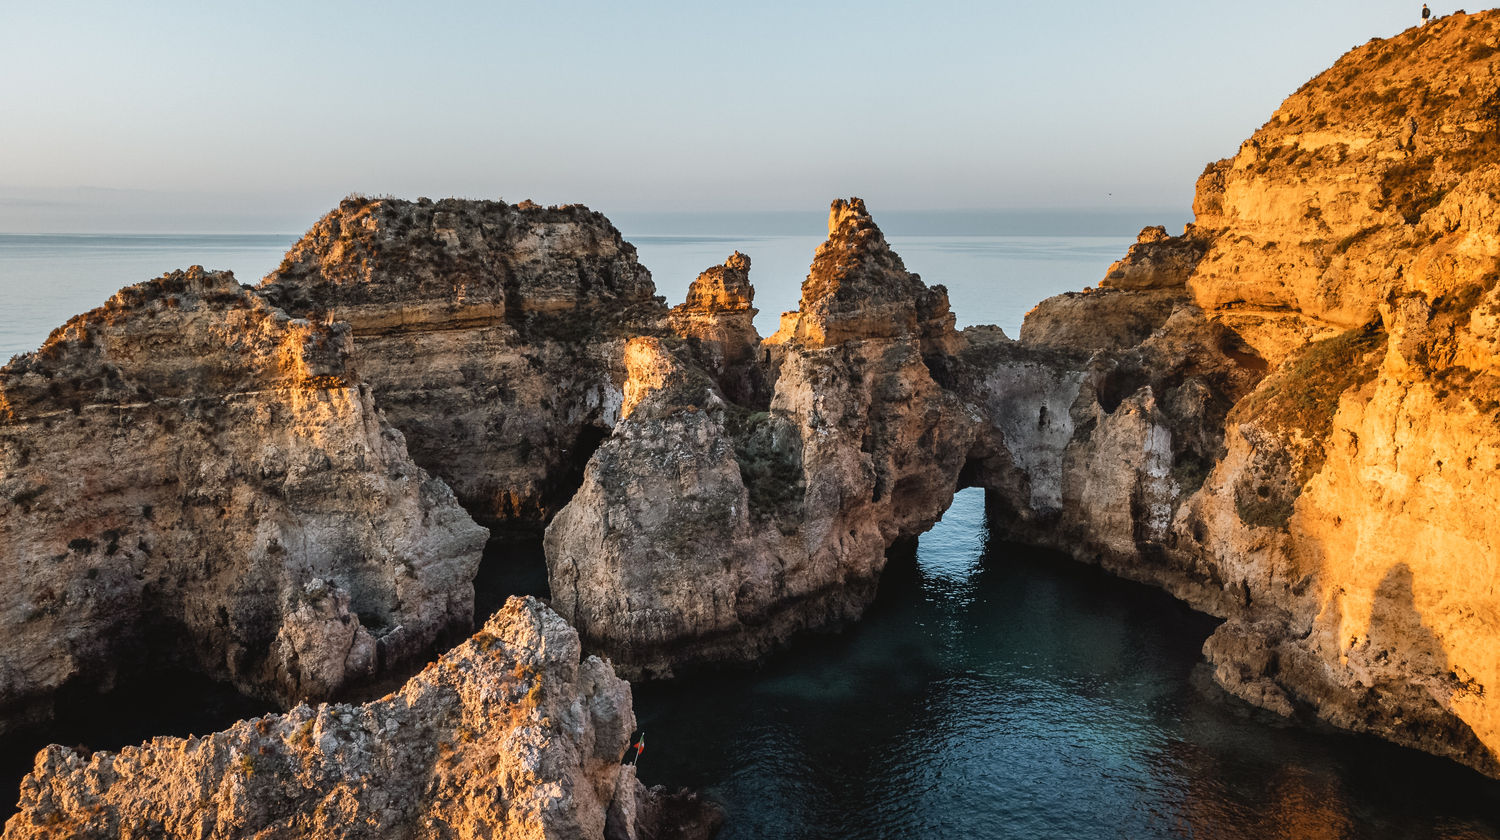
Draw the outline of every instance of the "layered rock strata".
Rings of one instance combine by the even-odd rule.
[[[327,314],[350,320],[378,398],[409,436],[419,462],[452,479],[466,505],[489,523],[539,525],[583,482],[546,532],[554,602],[590,643],[631,673],[661,675],[685,664],[755,658],[799,630],[851,620],[871,601],[890,544],[930,527],[961,484],[987,487],[997,529],[1160,586],[1226,620],[1205,647],[1221,684],[1256,704],[1387,737],[1499,775],[1497,531],[1484,512],[1497,497],[1500,466],[1500,220],[1500,88],[1500,14],[1462,15],[1356,49],[1292,96],[1235,157],[1210,166],[1199,181],[1194,222],[1178,237],[1150,227],[1096,289],[1047,300],[1029,315],[1018,343],[989,327],[955,332],[945,293],[907,272],[859,201],[836,202],[797,309],[767,341],[755,340],[748,260],[739,255],[699,277],[686,303],[669,314],[614,228],[583,208],[351,200],[317,225],[258,293],[312,319],[289,366],[306,388],[337,393],[352,374],[320,355],[347,339]],[[363,662],[369,644],[343,620],[372,590],[340,560],[325,573],[293,577],[305,598],[260,625],[276,627],[262,665],[274,683],[292,661]],[[11,425],[91,416],[96,400],[68,396],[82,390],[111,394],[111,412],[138,412],[108,369],[56,388],[33,359],[0,389],[0,412]],[[11,683],[69,662],[46,626],[33,642],[43,654],[2,672]],[[51,485],[37,478],[6,487],[8,503],[28,517]],[[29,588],[19,614],[31,622],[60,586],[85,587],[71,568],[51,590]],[[239,393],[234,365],[215,363],[191,387]],[[90,606],[78,613],[104,628],[115,609]],[[68,551],[93,555],[101,541],[82,533]],[[6,457],[23,469],[34,455],[7,442]],[[16,572],[45,586],[46,570]],[[215,533],[206,519],[181,533]],[[107,558],[130,543],[109,538]]]
[[[658,672],[674,661],[751,656],[785,634],[755,606],[775,602],[774,616],[817,615],[786,626],[835,621],[857,610],[828,606],[826,589],[791,582],[839,580],[844,605],[860,602],[875,539],[830,526],[847,510],[890,537],[905,499],[916,499],[916,524],[940,511],[945,481],[989,487],[997,528],[1162,587],[1227,620],[1205,648],[1224,686],[1263,706],[1367,731],[1496,773],[1499,605],[1490,586],[1500,545],[1483,511],[1493,504],[1500,397],[1493,361],[1500,327],[1495,209],[1500,186],[1492,151],[1500,147],[1500,16],[1457,14],[1426,28],[1359,48],[1297,92],[1234,158],[1210,166],[1199,181],[1195,222],[1179,237],[1151,227],[1095,290],[1048,300],[1029,315],[1019,343],[990,328],[953,333],[938,299],[903,273],[872,227],[856,223],[819,250],[800,307],[761,348],[775,392],[766,416],[799,504],[774,532],[753,524],[756,460],[735,429],[736,404],[692,356],[660,343],[641,347],[637,407],[596,461],[576,502],[548,535],[561,606],[610,653]],[[872,363],[871,348],[907,347],[934,385],[889,391],[869,402],[847,396],[871,381],[921,381]],[[892,486],[876,479],[867,504],[848,479],[856,462],[882,476],[879,439],[896,427],[913,469]],[[812,472],[809,452],[844,452],[857,436],[861,455]],[[934,447],[929,435],[965,428],[962,413],[983,417],[982,428]],[[836,204],[831,230],[864,212]],[[820,554],[835,533],[842,549]]]
[[[561,618],[533,599],[512,598],[474,637],[433,663],[395,692],[367,705],[300,705],[289,712],[241,722],[225,731],[197,738],[160,738],[117,752],[88,753],[53,745],[40,753],[22,788],[20,810],[6,825],[4,838],[299,838],[555,838],[561,840],[679,836],[653,823],[671,803],[645,790],[621,761],[635,725],[629,686],[596,657],[582,658],[577,635]],[[686,822],[713,824],[712,817],[677,806]]]
[[[617,420],[625,372],[621,363],[624,340],[632,335],[662,333],[667,311],[633,248],[603,216],[580,206],[550,207],[497,201],[348,199],[313,226],[257,291],[295,316],[335,318],[350,324],[359,350],[360,370],[390,422],[405,435],[413,460],[448,483],[475,519],[492,526],[539,530],[576,489],[584,461]]]
[[[194,269],[123,289],[105,304],[58,329],[37,352],[18,357],[0,371],[0,569],[8,582],[0,599],[0,695],[7,729],[46,716],[56,691],[107,690],[119,670],[172,665],[195,669],[249,693],[283,703],[330,697],[349,684],[417,662],[437,644],[472,628],[472,581],[485,535],[462,511],[445,485],[410,462],[400,433],[386,424],[352,368],[347,326],[291,318],[236,284],[232,275]]]
[[[1372,733],[1500,775],[1500,706],[1493,687],[1500,683],[1500,603],[1495,592],[1500,535],[1485,512],[1500,495],[1500,380],[1497,376],[1500,172],[1493,161],[1500,144],[1500,14],[1453,15],[1427,27],[1358,48],[1295,93],[1235,157],[1210,166],[1198,184],[1195,222],[1176,243],[1149,232],[1125,262],[1144,266],[1142,248],[1195,256],[1191,267],[1164,272],[1182,285],[1168,311],[1157,284],[1048,300],[1028,317],[1022,351],[1094,350],[1086,362],[1061,365],[1036,390],[1049,408],[1068,403],[1067,417],[1029,427],[994,410],[995,426],[1026,469],[992,494],[1023,536],[1070,546],[1076,555],[1164,587],[1227,620],[1205,646],[1221,685],[1261,706]],[[1118,264],[1101,287],[1129,281],[1134,268]],[[999,364],[989,376],[1017,377]]]
[[[766,369],[759,356],[760,338],[753,323],[758,310],[753,307],[754,290],[749,281],[750,257],[736,251],[724,264],[707,269],[690,284],[686,302],[672,309],[669,324],[675,334],[687,340],[694,350],[699,363],[713,378],[721,391],[733,402],[744,405],[756,405],[764,400]]]
[[[951,339],[953,322],[942,287],[928,289],[890,249],[861,202],[835,203],[828,242],[818,249],[793,326],[766,342],[773,355],[774,389],[766,405],[743,405],[696,361],[692,348],[653,338],[635,339],[628,347],[624,413],[613,434],[591,458],[580,491],[547,530],[546,547],[554,604],[585,637],[630,672],[661,676],[684,664],[754,659],[801,629],[833,625],[857,617],[873,598],[889,544],[928,529],[949,504],[979,424],[976,416],[934,381],[923,353]],[[743,343],[732,357],[746,358]]]

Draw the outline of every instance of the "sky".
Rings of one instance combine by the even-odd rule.
[[[0,232],[298,232],[348,194],[527,199],[546,204],[583,203],[612,215],[820,211],[833,196],[861,195],[878,211],[1186,209],[1204,164],[1232,154],[1290,93],[1354,46],[1416,24],[1421,3],[1385,0],[1264,0],[1255,3],[1086,0],[1070,3],[943,0],[717,3],[660,0],[512,2],[38,2],[0,0]]]

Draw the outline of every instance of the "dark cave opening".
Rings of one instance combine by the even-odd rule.
[[[494,533],[521,540],[537,539],[555,514],[570,501],[582,485],[585,470],[593,454],[612,434],[612,428],[593,424],[583,424],[579,429],[571,444],[557,452],[555,459],[549,458],[554,467],[550,468],[540,495],[539,504],[542,521],[529,518],[517,521],[476,519]]]
[[[476,630],[503,606],[508,597],[531,595],[541,599],[551,598],[541,535],[492,530],[491,537],[485,546],[478,572],[474,581],[474,622]]]

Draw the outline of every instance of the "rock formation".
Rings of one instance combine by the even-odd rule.
[[[859,200],[835,202],[796,311],[764,342],[755,334],[748,258],[738,254],[697,278],[684,304],[668,312],[615,228],[583,207],[350,200],[319,223],[253,295],[218,275],[177,275],[128,291],[0,372],[0,562],[17,582],[0,606],[12,637],[0,651],[0,690],[17,720],[70,680],[107,686],[111,669],[150,648],[276,697],[324,696],[463,625],[479,532],[457,511],[445,487],[405,460],[401,434],[383,425],[376,403],[407,436],[415,461],[452,482],[463,504],[490,525],[546,528],[553,606],[624,673],[660,676],[688,664],[755,659],[801,630],[851,621],[872,601],[889,546],[931,527],[960,485],[986,487],[997,530],[1159,586],[1226,620],[1204,647],[1221,685],[1260,706],[1390,738],[1500,776],[1499,526],[1486,514],[1500,488],[1500,13],[1461,15],[1355,50],[1300,90],[1230,159],[1211,165],[1199,179],[1194,222],[1178,237],[1150,227],[1096,288],[1040,303],[1014,342],[994,327],[955,331],[945,291],[906,271]],[[395,696],[359,709],[299,709],[203,739],[90,758],[55,748],[43,754],[11,832],[117,833],[148,818],[135,798],[157,790],[173,804],[143,831],[296,833],[335,825],[402,836],[439,836],[446,827],[637,837],[641,814],[668,807],[615,768],[630,714],[606,665],[578,662],[578,641],[537,605],[513,603],[491,628]],[[562,670],[546,680],[486,654],[505,634],[506,659]]]
[[[576,488],[585,460],[618,418],[624,340],[632,335],[660,333],[667,311],[633,248],[603,216],[578,206],[544,208],[527,202],[512,206],[500,201],[348,199],[312,227],[257,291],[293,315],[344,320],[352,326],[362,379],[371,384],[383,413],[404,435],[415,463],[446,481],[477,521],[492,526],[539,530]]]
[[[441,481],[431,478],[407,458],[401,434],[386,424],[352,369],[347,326],[291,318],[237,285],[231,275],[194,269],[123,289],[104,305],[59,327],[37,352],[18,357],[0,371],[0,567],[7,582],[0,599],[0,696],[6,729],[46,716],[57,690],[107,690],[117,672],[147,664],[191,667],[255,695],[286,703],[332,696],[348,683],[418,663],[437,643],[459,637],[472,627],[472,581],[484,538]]]
[[[935,383],[923,354],[951,340],[953,319],[942,287],[929,289],[904,269],[859,200],[834,203],[828,242],[820,247],[803,290],[802,306],[766,344],[775,366],[763,375],[775,385],[767,404],[744,404],[719,371],[700,368],[690,347],[655,338],[638,338],[628,345],[625,408],[614,433],[590,459],[581,490],[547,530],[546,547],[554,604],[595,645],[628,672],[662,675],[683,664],[756,658],[800,629],[833,625],[858,616],[873,598],[889,544],[928,529],[950,502],[978,425],[977,417]],[[714,333],[725,347],[712,358],[754,359],[753,334],[740,329]],[[726,298],[703,287],[749,267],[736,254],[724,267],[706,272],[687,311],[713,309],[693,300]]]
[[[797,626],[836,622],[857,612],[882,564],[873,558],[893,537],[920,531],[941,509],[954,482],[988,487],[998,528],[1164,588],[1227,620],[1205,648],[1224,686],[1263,706],[1378,734],[1500,775],[1497,638],[1500,610],[1493,588],[1500,536],[1483,512],[1495,500],[1500,398],[1494,360],[1500,339],[1499,110],[1500,15],[1455,15],[1423,29],[1356,49],[1292,96],[1234,158],[1210,166],[1199,181],[1195,222],[1179,237],[1151,227],[1096,289],[1047,300],[1029,315],[1018,343],[989,327],[953,333],[942,296],[906,274],[858,205],[837,203],[798,309],[761,348],[775,394],[749,435],[737,419],[743,408],[694,357],[663,342],[632,345],[630,413],[591,464],[582,490],[548,534],[559,605],[590,639],[623,661],[659,673],[678,661],[753,656]],[[756,477],[782,472],[793,499],[757,525]],[[887,460],[887,441],[898,441],[901,460]]]
[[[736,251],[724,264],[704,271],[690,286],[686,301],[672,310],[669,322],[673,332],[686,339],[695,350],[699,363],[713,378],[722,393],[738,404],[755,404],[763,400],[765,369],[759,358],[760,339],[752,321],[758,311],[753,306],[754,290],[749,281],[750,258]]]
[[[1128,576],[1155,582],[1227,621],[1205,645],[1220,683],[1247,700],[1287,714],[1304,714],[1459,760],[1499,776],[1500,601],[1495,593],[1500,531],[1484,513],[1500,495],[1500,384],[1495,365],[1500,309],[1500,171],[1493,162],[1500,147],[1500,14],[1452,15],[1427,27],[1357,48],[1293,95],[1235,157],[1210,166],[1198,184],[1195,224],[1174,240],[1151,230],[1095,292],[1046,301],[1028,317],[1021,347],[966,386],[990,397],[992,425],[1022,470],[994,483],[993,503],[1012,511],[1017,535],[1061,546]],[[1028,379],[1051,413],[1034,431],[997,406],[1027,363],[1026,352],[1098,351]]]
[[[635,724],[629,686],[596,657],[582,658],[577,634],[536,600],[513,598],[472,638],[427,667],[398,691],[363,706],[323,704],[238,723],[226,731],[196,738],[161,738],[117,752],[86,753],[58,746],[46,748],[22,786],[20,810],[5,826],[6,839],[35,838],[345,838],[632,838],[683,836],[652,823],[672,804],[684,822],[714,826],[713,816],[645,790],[622,760]]]

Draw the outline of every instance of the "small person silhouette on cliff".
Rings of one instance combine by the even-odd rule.
[[[1431,14],[1430,10],[1427,4],[1423,4],[1421,15],[1423,26],[1427,23],[1430,18]]]

